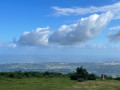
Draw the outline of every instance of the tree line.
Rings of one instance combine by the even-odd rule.
[[[27,78],[36,77],[40,78],[47,77],[47,78],[54,77],[63,77],[64,75],[65,74],[54,72],[47,72],[49,71],[44,72],[32,71],[23,72],[21,71],[17,71],[13,72],[0,72],[0,77],[7,78],[18,78],[16,79]]]

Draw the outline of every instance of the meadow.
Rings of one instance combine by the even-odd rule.
[[[0,81],[0,90],[120,90],[120,81],[118,80],[103,80],[105,81],[100,80],[96,79],[98,80],[90,80],[82,82],[79,82],[74,80],[70,80],[70,78],[66,77],[61,77],[45,78],[37,78],[33,77],[35,78],[24,78],[20,79],[10,78],[1,78]]]

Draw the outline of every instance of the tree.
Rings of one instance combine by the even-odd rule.
[[[77,67],[76,70],[76,72],[70,74],[70,79],[73,80],[78,80],[79,81],[83,79],[84,80],[96,80],[96,75],[94,74],[89,74],[86,69],[81,66],[82,67]]]
[[[85,80],[89,79],[88,78],[88,73],[86,69],[85,69],[81,66],[82,67],[77,67],[76,71],[77,73],[78,78],[83,78]]]

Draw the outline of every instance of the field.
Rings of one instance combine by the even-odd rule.
[[[0,79],[0,90],[120,90],[120,81],[114,80],[107,80],[103,81],[99,80],[91,81],[79,82],[70,80],[69,78],[64,77],[60,78],[60,77],[58,78],[34,78],[18,79],[8,79],[6,78]]]

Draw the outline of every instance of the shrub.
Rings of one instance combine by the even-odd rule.
[[[120,80],[120,77],[116,77],[115,80]]]
[[[70,75],[70,79],[73,80],[83,79],[83,81],[86,80],[96,80],[96,78],[97,78],[95,74],[89,74],[86,69],[85,69],[82,67],[77,67],[76,72],[75,72],[71,74]]]
[[[71,74],[70,76],[71,80],[76,80],[80,78],[84,79],[85,80],[89,79],[88,78],[88,74],[89,75],[87,71],[87,70],[82,67],[77,67],[76,70],[76,72]]]
[[[83,78],[78,78],[77,81],[79,82],[83,82],[84,81]]]
[[[113,80],[113,77],[105,75],[104,74],[105,79],[112,80]]]
[[[41,78],[44,77],[50,78],[53,77],[59,77],[68,76],[65,74],[54,72],[47,72],[49,71],[44,72],[32,71],[28,71],[24,72],[20,71],[16,71],[14,72],[0,72],[0,77],[12,78],[16,78],[19,79],[24,78],[37,77]]]
[[[45,73],[44,71],[44,76],[46,76],[50,75],[50,74],[47,70]]]
[[[77,80],[78,79],[77,74],[78,73],[74,73],[70,74],[70,79],[73,80]]]
[[[96,80],[96,78],[97,78],[95,74],[89,74],[88,76],[88,80]]]

